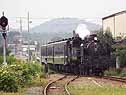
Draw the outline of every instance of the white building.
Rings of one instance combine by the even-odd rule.
[[[126,11],[123,11],[116,13],[103,18],[102,17],[103,30],[106,31],[106,30],[111,32],[114,38],[124,38],[126,35]]]
[[[26,45],[22,45],[22,54],[26,56],[28,56],[28,47],[31,53],[35,53],[36,51],[36,45],[28,45],[30,46]]]

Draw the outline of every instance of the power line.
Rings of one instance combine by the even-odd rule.
[[[38,18],[38,20],[43,19],[57,19],[62,18],[60,19],[65,18],[63,19],[68,18],[76,18],[74,17],[37,17],[39,18],[35,17],[31,17],[28,19],[33,19],[37,20]],[[85,17],[86,18],[80,17],[75,17],[78,19],[103,19],[100,17],[91,17],[93,18]],[[23,19],[27,19],[27,17],[7,17],[10,19],[21,19],[19,18]]]

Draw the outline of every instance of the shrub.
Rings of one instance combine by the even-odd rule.
[[[126,68],[120,69],[122,68],[118,69],[112,68],[107,71],[105,71],[105,75],[110,76],[117,76],[126,77]]]
[[[126,68],[122,69],[122,70],[120,74],[121,77],[126,77]]]
[[[24,64],[24,69],[27,69],[27,71],[30,75],[35,76],[36,74],[41,72],[41,65],[37,64],[26,64],[25,66]]]
[[[110,76],[117,76],[118,74],[116,70],[117,69],[111,69],[113,68],[109,69],[108,71],[105,71],[105,75]]]
[[[15,75],[10,72],[9,72],[5,70],[4,71],[0,73],[0,90],[8,92],[17,92],[18,90],[18,84],[17,84]]]
[[[121,68],[122,68],[126,67],[126,46],[124,45],[113,45],[113,49],[115,49],[115,51],[113,53],[115,56],[119,58],[119,64]]]
[[[41,65],[37,64],[27,64],[21,63],[23,64],[15,64],[4,66],[1,65],[0,68],[1,68],[0,73],[0,91],[13,92],[19,91],[18,90],[18,88],[21,87],[27,86],[27,85],[32,83],[33,79],[35,79],[36,76],[40,74],[41,70]]]

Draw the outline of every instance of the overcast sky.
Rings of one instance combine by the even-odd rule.
[[[10,18],[8,19],[11,19],[11,23],[17,23],[18,22],[16,17],[26,17],[27,15],[28,10],[30,14],[30,17],[35,18],[51,18],[68,17],[73,17],[80,18],[93,19],[97,20],[98,19],[104,17],[113,13],[121,11],[126,10],[126,0],[0,0],[0,12],[1,14],[3,10],[4,11],[6,16]],[[42,21],[40,20],[39,20],[34,23],[39,23]],[[16,18],[16,22],[15,21]]]

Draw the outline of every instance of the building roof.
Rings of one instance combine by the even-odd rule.
[[[102,20],[115,16],[125,13],[126,13],[126,10],[116,13],[113,14],[102,18]]]

